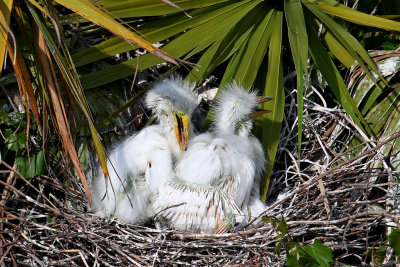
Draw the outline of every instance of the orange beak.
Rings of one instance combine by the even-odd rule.
[[[264,114],[269,113],[272,111],[270,110],[258,109],[252,113],[252,117],[255,118]],[[273,97],[264,96],[260,96],[256,98],[258,99],[257,100],[260,104],[263,103],[267,102],[274,99]]]

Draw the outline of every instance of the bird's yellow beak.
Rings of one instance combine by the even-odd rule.
[[[255,118],[264,114],[269,113],[272,111],[270,110],[258,109],[253,112],[253,117],[255,117]]]
[[[174,114],[175,116],[175,121],[176,123],[174,129],[175,134],[181,151],[186,150],[187,148],[188,141],[189,135],[189,124],[190,122],[188,118],[184,112],[178,112]]]
[[[272,111],[270,110],[258,109],[254,111],[252,115],[253,118],[257,118],[257,117],[267,113],[269,113]],[[267,102],[274,99],[273,97],[262,96],[258,96],[260,97],[257,97],[257,100],[260,104],[263,103]]]

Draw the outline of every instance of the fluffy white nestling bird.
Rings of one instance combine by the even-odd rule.
[[[157,119],[158,124],[147,127],[134,136],[128,138],[111,150],[107,164],[109,172],[109,179],[105,180],[101,167],[96,167],[91,189],[93,198],[92,209],[99,217],[113,217],[122,222],[127,223],[143,222],[154,214],[150,203],[153,196],[158,193],[159,187],[169,180],[173,171],[173,164],[182,151],[186,149],[189,136],[191,131],[190,120],[191,115],[197,104],[197,99],[193,91],[195,85],[184,81],[179,77],[172,77],[157,84],[148,92],[145,98],[146,107],[152,110]]]
[[[259,195],[258,183],[265,166],[265,156],[260,142],[254,137],[250,136],[254,117],[268,111],[256,110],[260,103],[270,100],[272,98],[258,97],[254,91],[246,91],[234,83],[230,83],[220,95],[213,108],[214,121],[212,132],[208,132],[195,137],[190,142],[188,149],[177,162],[173,179],[160,188],[159,194],[154,204],[155,209],[161,220],[165,220],[172,228],[194,232],[213,233],[221,233],[231,230],[236,223],[243,223],[249,220],[249,210],[254,209],[251,213],[257,213],[262,201],[256,199]]]

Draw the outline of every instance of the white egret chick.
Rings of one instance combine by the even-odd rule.
[[[152,110],[157,119],[158,124],[147,127],[135,135],[128,138],[111,150],[107,164],[109,172],[109,179],[105,180],[101,167],[97,167],[91,187],[93,198],[92,209],[99,217],[113,217],[123,223],[136,223],[144,221],[153,215],[152,208],[150,202],[154,195],[158,193],[159,187],[169,180],[173,172],[173,164],[181,152],[187,149],[188,138],[191,132],[190,117],[197,104],[197,98],[193,92],[194,84],[189,83],[176,76],[155,85],[147,94],[145,98],[146,107]]]
[[[221,233],[231,230],[236,223],[248,222],[248,209],[255,177],[259,177],[264,169],[265,158],[261,143],[254,137],[250,137],[253,120],[256,116],[268,112],[256,109],[261,102],[269,101],[272,98],[258,97],[254,91],[245,91],[235,83],[230,83],[220,95],[213,108],[214,121],[212,132],[208,132],[193,138],[190,142],[188,149],[177,162],[174,178],[161,188],[154,204],[155,208],[162,220],[165,219],[172,228],[194,232],[213,233]],[[260,194],[255,189],[254,195]],[[259,204],[256,200],[255,205]]]

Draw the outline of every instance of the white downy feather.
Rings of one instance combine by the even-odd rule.
[[[252,214],[260,212],[261,201],[255,201],[259,196],[259,180],[264,169],[265,157],[260,142],[253,137],[249,137],[252,125],[251,114],[259,104],[255,93],[245,91],[232,82],[222,93],[214,108],[215,119],[213,132],[200,135],[190,141],[188,150],[182,155],[175,168],[175,176],[180,179],[174,179],[161,188],[154,204],[156,212],[167,220],[170,226],[176,229],[196,232],[215,233],[231,230],[235,223],[244,223],[248,221],[249,208]],[[258,185],[254,184],[255,178]]]
[[[174,112],[183,111],[189,119],[194,109],[197,105],[197,99],[193,92],[194,84],[187,83],[178,77],[173,77],[158,84],[147,93],[145,101],[147,107],[151,109],[157,118],[158,124],[146,128],[137,134],[128,138],[111,150],[107,164],[109,172],[109,178],[106,183],[100,166],[96,166],[96,173],[91,186],[93,198],[92,209],[99,217],[114,217],[121,222],[130,223],[142,222],[154,214],[150,201],[158,191],[159,187],[169,180],[173,172],[173,163],[179,156],[181,152],[173,129],[175,125]]]

